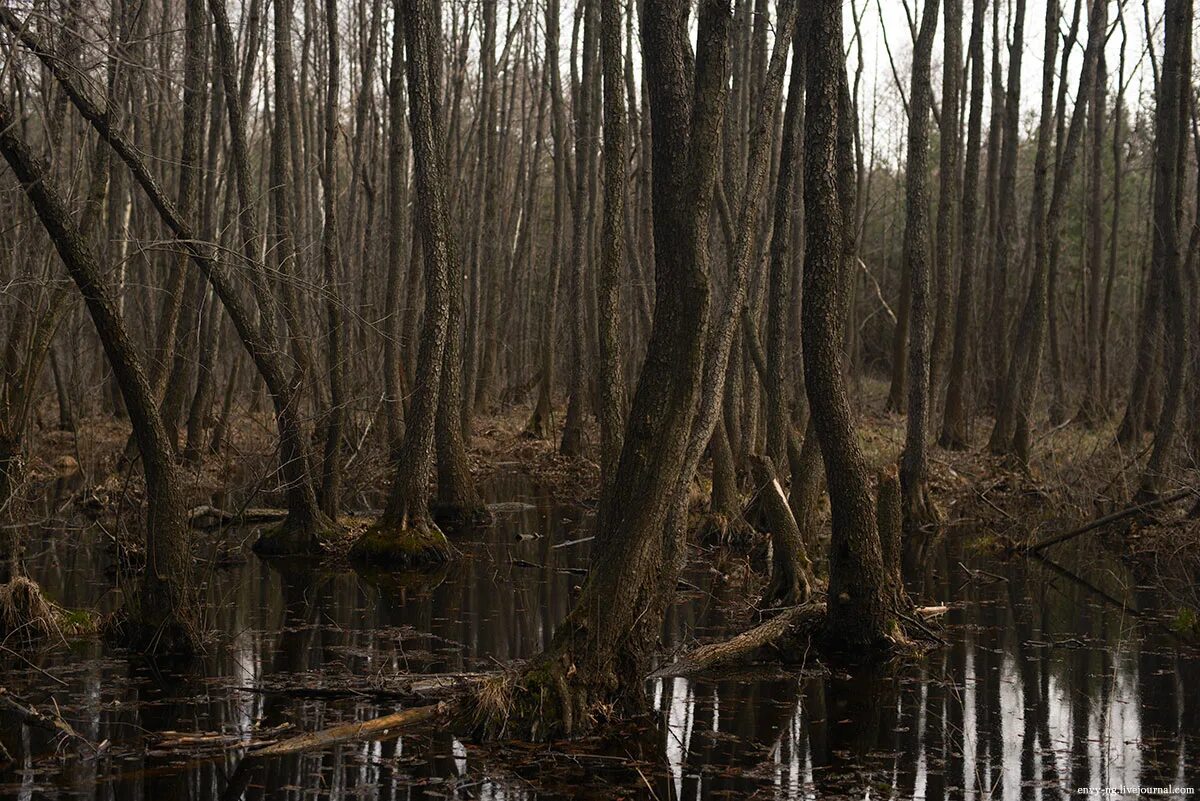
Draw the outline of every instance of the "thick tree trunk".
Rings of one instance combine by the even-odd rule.
[[[627,128],[623,94],[623,61],[621,51],[621,17],[623,5],[616,0],[600,0],[600,42],[603,85],[603,160],[604,194],[602,254],[598,279],[599,366],[597,416],[600,427],[601,471],[607,475],[615,471],[620,455],[625,394],[621,365],[622,358],[619,334],[620,286],[626,249],[624,240],[625,216]]]
[[[353,546],[349,556],[370,565],[419,565],[446,561],[452,552],[448,541],[430,517],[428,506],[428,484],[434,458],[434,430],[438,409],[450,310],[449,271],[458,270],[449,233],[439,89],[440,39],[436,32],[431,0],[395,0],[404,27],[410,122],[416,189],[416,219],[425,262],[425,315],[417,362],[417,374],[424,379],[416,384],[410,405],[400,459],[396,465],[384,515]]]
[[[1140,481],[1139,497],[1147,500],[1160,494],[1165,484],[1165,472],[1171,460],[1188,361],[1188,317],[1185,313],[1179,228],[1181,222],[1190,98],[1192,94],[1191,77],[1192,3],[1188,0],[1167,0],[1165,11],[1165,44],[1156,100],[1155,173],[1153,207],[1155,224],[1151,258],[1158,266],[1151,271],[1161,275],[1164,325],[1167,335],[1167,376],[1162,405],[1155,428],[1154,445]]]
[[[885,592],[886,579],[876,515],[866,463],[855,432],[841,368],[842,352],[840,330],[846,315],[847,255],[844,210],[838,196],[850,190],[851,182],[839,180],[839,162],[852,161],[851,154],[838,155],[839,127],[850,128],[849,104],[840,101],[846,82],[840,3],[830,2],[813,9],[808,24],[805,130],[804,198],[806,236],[802,320],[805,383],[814,427],[821,441],[832,511],[828,598],[825,637],[833,647],[855,654],[882,645],[897,628]]]
[[[665,0],[644,6],[642,19],[644,56],[653,122],[653,186],[657,305],[646,359],[635,391],[616,474],[603,496],[605,531],[599,532],[588,581],[572,612],[559,627],[549,648],[530,663],[512,687],[507,713],[483,709],[490,734],[527,734],[539,739],[576,733],[589,727],[601,704],[617,713],[645,708],[644,679],[679,566],[683,520],[673,515],[687,486],[683,473],[702,379],[709,304],[707,228],[718,159],[718,142],[728,74],[730,9],[720,0],[701,1],[695,61],[683,57],[689,48],[686,0]]]

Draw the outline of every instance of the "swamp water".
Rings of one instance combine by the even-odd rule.
[[[188,801],[234,798],[329,799],[708,799],[875,798],[1057,799],[1081,787],[1200,786],[1200,656],[1174,642],[1164,624],[1171,611],[1088,541],[1051,549],[1059,568],[1036,559],[1001,561],[971,549],[968,537],[951,533],[908,554],[910,589],[921,604],[950,603],[943,633],[949,644],[924,657],[849,674],[811,666],[801,674],[770,670],[719,679],[654,681],[654,719],[602,740],[536,746],[509,744],[480,749],[435,726],[415,730],[389,742],[357,743],[282,759],[246,773],[237,751],[164,750],[145,735],[165,731],[242,735],[289,723],[296,732],[387,714],[407,705],[376,692],[399,674],[458,674],[484,671],[539,652],[569,609],[589,553],[578,510],[554,506],[519,478],[494,481],[486,490],[499,506],[496,525],[461,544],[465,556],[438,576],[366,575],[341,567],[256,558],[202,566],[211,624],[221,635],[205,659],[182,675],[86,640],[19,657],[9,644],[0,649],[0,685],[42,709],[53,704],[90,743],[106,743],[98,754],[57,754],[51,737],[1,718],[0,735],[15,762],[0,775],[0,797]],[[104,533],[57,523],[25,532],[27,569],[52,599],[68,607],[110,609],[116,605]],[[725,601],[747,598],[747,589],[695,564],[664,628],[668,649],[730,631]]]

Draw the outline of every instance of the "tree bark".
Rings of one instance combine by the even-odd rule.
[[[0,101],[0,149],[22,186],[86,304],[119,385],[141,453],[146,484],[147,512],[145,541],[147,560],[138,591],[127,598],[126,636],[137,647],[156,652],[190,652],[200,647],[199,611],[190,582],[190,557],[185,512],[172,445],[163,425],[157,401],[115,299],[95,257],[64,204],[54,182],[19,137],[15,115],[7,103]]]
[[[926,3],[914,49],[905,174],[906,206],[903,256],[910,276],[912,305],[908,348],[909,371],[906,436],[901,468],[905,520],[908,525],[917,526],[937,522],[940,516],[929,495],[926,483],[931,364],[932,356],[929,340],[930,315],[929,311],[930,287],[928,197],[928,119],[932,98],[930,74],[932,48],[937,25],[939,2],[932,0]],[[939,258],[950,248],[947,215],[939,218]],[[957,114],[943,126],[942,148],[947,147],[948,127],[957,124]],[[950,192],[948,179],[943,185],[943,192]],[[957,99],[946,103],[957,108]],[[946,234],[946,242],[942,243],[942,231]],[[961,20],[948,20],[958,25]]]

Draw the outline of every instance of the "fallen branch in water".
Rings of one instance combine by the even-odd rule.
[[[401,729],[442,716],[450,709],[449,705],[443,702],[431,705],[413,708],[370,720],[339,725],[287,739],[254,751],[250,754],[255,760],[291,755],[344,743],[365,740],[382,740],[398,735]]]
[[[235,513],[217,508],[210,505],[201,505],[189,510],[189,524],[192,528],[203,529],[212,529],[230,525],[242,525],[283,521],[287,516],[287,511],[283,509],[265,508],[248,508]]]
[[[1073,539],[1117,521],[1125,519],[1150,510],[1164,506],[1194,494],[1194,489],[1188,488],[1138,504],[1132,505],[1126,508],[1094,520],[1084,525],[1065,533],[1051,536],[1031,545],[1027,546],[1026,550],[1035,553],[1049,546]]]
[[[728,640],[701,646],[683,655],[680,659],[650,674],[649,678],[690,675],[751,657],[757,650],[778,640],[789,632],[797,628],[810,628],[823,621],[825,614],[825,603],[812,603],[789,608],[763,623]]]
[[[61,737],[66,741],[85,746],[92,750],[96,750],[94,746],[85,738],[77,733],[70,724],[57,713],[47,714],[40,712],[30,705],[18,700],[8,692],[6,688],[0,687],[0,712],[13,715],[25,725],[47,731]]]

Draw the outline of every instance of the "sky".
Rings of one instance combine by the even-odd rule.
[[[847,0],[845,7],[845,28],[848,51],[848,68],[852,78],[857,65],[857,45],[853,41],[853,12],[860,14],[863,51],[863,74],[860,92],[860,120],[869,143],[873,99],[878,101],[875,131],[877,149],[882,157],[894,156],[904,137],[903,110],[887,53],[889,47],[907,97],[913,45],[903,0]],[[1120,0],[1125,21],[1126,103],[1132,108],[1137,101],[1145,108],[1152,107],[1153,78],[1146,50],[1146,17],[1148,12],[1156,57],[1161,59],[1163,0]],[[1027,0],[1021,82],[1022,125],[1029,131],[1035,124],[1040,102],[1046,10],[1046,0]],[[1110,93],[1115,93],[1123,30],[1117,25],[1118,0],[1109,0],[1109,24],[1116,29],[1107,41],[1106,56]],[[1067,72],[1073,102],[1087,36],[1085,2],[1077,41]],[[992,2],[1000,2],[1001,24],[1009,20],[1016,0],[989,0],[985,33],[985,58],[989,63],[985,80],[991,81]],[[944,16],[940,12],[933,56],[933,87],[940,108],[943,61]],[[973,0],[964,0],[963,55],[965,60],[970,31]],[[1061,0],[1063,19],[1059,30],[1066,34],[1074,8],[1074,0]],[[925,0],[908,0],[914,15],[924,11]],[[1002,45],[1001,60],[1006,82],[1009,53]],[[989,98],[985,88],[985,106]]]

